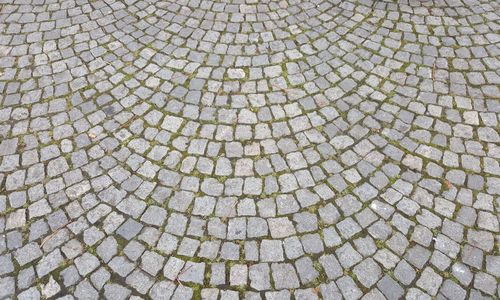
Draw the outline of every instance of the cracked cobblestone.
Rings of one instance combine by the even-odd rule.
[[[0,299],[402,299],[472,299],[500,297],[500,141],[499,2],[482,0],[429,1],[349,0],[276,1],[236,0],[215,1],[95,0],[62,1],[0,0]]]

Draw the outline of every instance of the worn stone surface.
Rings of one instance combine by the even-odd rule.
[[[500,96],[499,1],[461,1],[319,0],[315,1],[235,0],[216,1],[74,0],[65,1],[3,0],[0,4],[0,298],[169,299],[339,299],[469,299],[499,297]]]

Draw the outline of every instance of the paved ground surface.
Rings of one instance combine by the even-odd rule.
[[[213,1],[110,1],[0,0],[0,26],[0,298],[159,299],[265,299],[359,299],[431,299],[498,298],[500,271],[499,241],[500,147],[499,1],[382,1],[259,1],[255,0]]]

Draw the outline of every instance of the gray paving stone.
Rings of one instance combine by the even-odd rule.
[[[266,262],[276,262],[283,261],[284,259],[282,243],[280,240],[264,240],[261,242],[260,249],[260,257],[261,261]]]
[[[80,276],[76,267],[74,266],[70,266],[62,271],[61,274],[61,275],[63,279],[63,283],[65,287],[71,286],[79,282],[81,277]]]
[[[271,287],[270,273],[270,269],[268,264],[258,263],[260,264],[256,264],[249,267],[249,277],[250,287],[260,291],[263,290],[270,289]]]
[[[122,256],[115,256],[109,263],[110,268],[116,273],[122,277],[126,277],[134,268],[134,267],[133,263],[129,261],[129,260]]]
[[[85,280],[78,284],[75,290],[75,295],[77,298],[86,299],[94,299],[98,297],[98,292],[96,291],[88,280]]]
[[[97,268],[100,264],[99,260],[94,256],[88,253],[84,253],[83,255],[75,259],[75,264],[78,269],[79,273],[83,276],[85,276]]]
[[[356,275],[358,279],[365,287],[369,288],[375,284],[378,280],[378,279],[382,277],[382,269],[378,265],[373,259],[370,258],[363,261],[354,267],[353,271]]]
[[[60,251],[59,250],[55,250],[43,257],[38,263],[36,267],[36,269],[38,276],[44,276],[52,271],[58,267],[59,265],[64,259]]]
[[[129,219],[126,221],[118,228],[117,233],[123,237],[129,240],[135,236],[139,233],[143,226],[139,223],[131,219]]]
[[[313,263],[311,259],[307,257],[304,257],[299,259],[295,262],[295,266],[297,270],[300,279],[303,284],[307,284],[315,280],[319,275],[318,271],[314,268]]]
[[[341,292],[343,297],[346,299],[359,299],[363,294],[361,290],[357,287],[355,283],[350,277],[344,276],[337,280],[336,283]]]
[[[203,263],[194,263],[188,262],[184,267],[183,271],[180,272],[182,272],[179,277],[180,282],[181,281],[192,282],[200,284],[203,283],[204,272],[205,268],[205,264]]]
[[[391,299],[397,299],[402,296],[403,296],[404,292],[403,288],[392,279],[386,275],[380,280],[377,284],[378,289],[383,293],[386,298]]]
[[[160,255],[155,252],[149,251],[147,251],[142,255],[141,260],[141,268],[152,276],[154,276],[163,268],[164,258]]]
[[[271,266],[273,282],[276,289],[284,289],[299,288],[299,280],[296,272],[294,268],[291,264],[283,263],[273,263]]]
[[[125,281],[127,285],[136,290],[138,293],[143,294],[147,294],[147,293],[153,284],[154,282],[153,278],[152,278],[144,272],[141,271],[136,269],[136,270],[131,273],[131,274],[127,276],[126,281]]]
[[[130,290],[118,284],[110,283],[111,284],[106,284],[104,287],[104,296],[108,299],[127,299],[129,296],[131,292]]]
[[[451,280],[445,280],[442,285],[440,289],[440,293],[444,295],[445,297],[457,299],[465,299],[466,296],[466,292],[462,287]]]
[[[0,256],[0,273],[3,275],[10,273],[14,271],[14,265],[12,261],[12,258],[10,254],[6,255],[4,255]]]
[[[441,276],[436,273],[435,271],[428,267],[423,270],[423,271],[419,279],[416,284],[421,288],[431,295],[436,295],[443,280]]]

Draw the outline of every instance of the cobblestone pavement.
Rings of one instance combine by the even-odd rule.
[[[0,298],[117,299],[319,299],[463,299],[498,298],[500,294],[499,214],[500,206],[500,60],[500,2],[496,0],[313,0],[200,0],[0,0]]]

